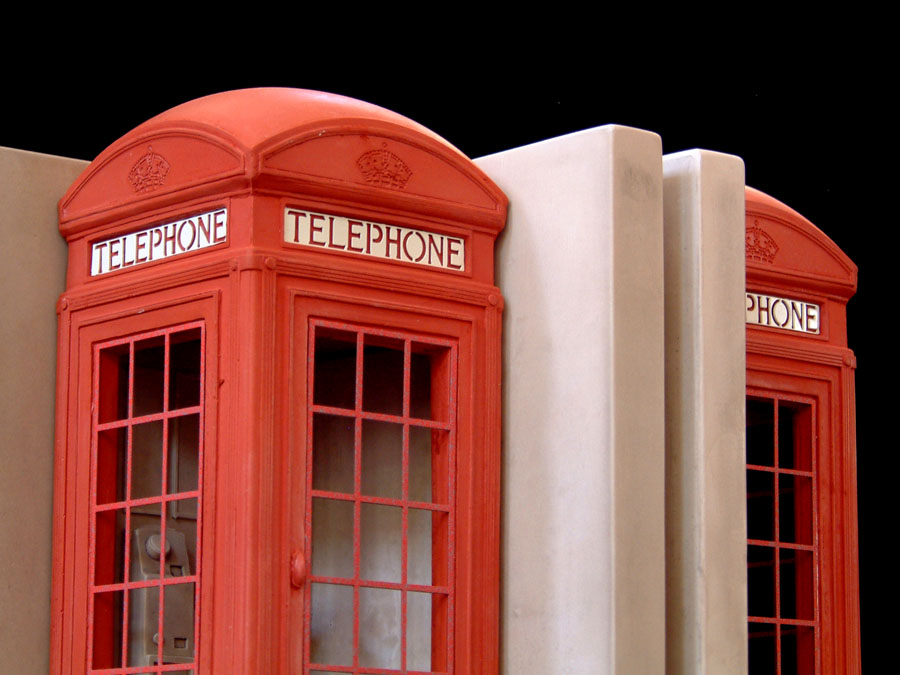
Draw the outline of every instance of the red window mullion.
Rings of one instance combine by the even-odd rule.
[[[803,451],[809,454],[811,471],[813,476],[811,480],[811,501],[812,518],[811,523],[812,531],[810,540],[813,544],[813,570],[812,577],[807,580],[812,587],[808,589],[813,601],[813,617],[815,622],[812,638],[813,644],[801,652],[811,661],[817,675],[820,671],[820,660],[817,655],[819,650],[821,625],[819,612],[820,608],[818,589],[820,584],[819,573],[819,537],[818,482],[816,478],[818,474],[816,444],[815,440],[817,432],[816,417],[816,410],[814,406],[809,406],[807,423],[809,431],[805,442],[809,447],[804,447]],[[798,655],[800,652],[800,641],[798,636]],[[801,434],[802,429],[797,429],[797,434]],[[807,662],[803,664],[808,668],[810,664]]]
[[[773,440],[774,466],[775,470],[773,475],[774,495],[774,536],[775,546],[774,551],[775,579],[775,605],[776,631],[776,673],[782,673],[782,665],[781,594],[781,577],[780,562],[781,556],[780,539],[780,485],[778,469],[780,465],[779,448],[779,413],[778,398],[772,400],[773,408]]]
[[[353,617],[353,645],[352,654],[354,667],[359,668],[359,655],[360,577],[361,551],[361,517],[362,447],[362,421],[364,350],[364,336],[362,332],[358,332],[356,338],[355,392],[354,407],[356,415],[354,422],[354,538],[353,546],[354,556]]]
[[[314,388],[316,353],[316,325],[311,323],[308,334],[307,382],[307,423],[306,436],[307,440],[306,455],[306,478],[305,482],[306,492],[304,518],[304,557],[308,567],[312,572],[312,533],[313,465],[314,460],[313,445],[314,418],[315,414],[314,405]],[[311,660],[310,648],[311,642],[311,621],[312,605],[311,601],[313,576],[309,574],[305,583],[303,634],[303,665],[304,673],[309,671]]]
[[[194,645],[194,662],[199,664],[200,628],[200,592],[201,588],[199,572],[203,554],[201,531],[200,525],[202,521],[202,506],[199,493],[200,489],[204,484],[205,446],[205,408],[206,358],[206,330],[200,330],[200,346],[199,381],[200,387],[199,392],[198,429],[197,497],[198,519],[197,535],[195,545],[196,549],[196,568],[193,572],[196,579],[194,583],[194,627],[193,631]]]
[[[101,382],[101,372],[104,380],[115,385],[114,391],[118,391],[118,369],[103,368],[99,350],[95,350],[95,356],[93,366],[93,380],[96,384],[92,396],[91,462],[94,469],[91,476],[91,503],[93,507],[98,501],[98,484],[107,482],[99,480],[98,467],[104,466],[109,467],[110,463],[101,464],[99,458],[100,452],[98,435],[92,431],[96,428],[101,406],[109,405],[107,400],[100,400],[99,393],[106,382]],[[101,607],[97,608],[96,597],[93,591],[88,599],[89,606],[87,619],[90,627],[105,629],[112,626],[111,619],[112,608]],[[90,516],[91,520],[89,547],[91,553],[89,563],[89,584],[92,588],[97,578],[96,544],[98,529],[96,523],[96,514],[92,508]],[[88,667],[93,667],[96,636],[90,633],[87,648]],[[112,640],[112,630],[102,630],[101,637],[109,635]],[[102,652],[106,652],[107,646],[104,639],[100,646]],[[106,360],[113,360],[111,356]],[[113,645],[109,645],[110,651]]]
[[[132,508],[131,501],[133,431],[133,427],[129,423],[126,433],[126,468],[125,503],[124,550],[123,554],[124,562],[123,579],[126,584],[130,582],[130,575],[131,543],[130,539],[131,527],[131,516]],[[129,630],[129,593],[127,587],[123,592],[123,609],[121,647],[121,661],[123,665],[127,664],[127,638]],[[130,419],[131,391],[133,380],[133,342],[130,346],[129,387],[129,417]]]
[[[161,664],[164,662],[163,655],[166,636],[164,632],[165,626],[165,587],[159,584],[158,591],[158,625],[157,634],[159,638],[157,642],[157,663]],[[163,381],[163,414],[167,415],[169,411],[170,369],[170,335],[166,334],[164,340]],[[168,461],[169,423],[168,417],[164,416],[163,420],[162,443],[162,482],[161,495],[165,496],[167,492],[167,465]],[[160,505],[160,544],[162,552],[166,550],[166,531],[169,503],[164,501]],[[159,568],[159,580],[165,580],[165,567],[166,555],[160,555]]]
[[[406,673],[407,661],[408,576],[408,526],[409,504],[409,440],[410,430],[408,421],[403,423],[402,434],[401,484],[402,515],[401,520],[401,584],[403,589],[401,593],[401,670]],[[411,343],[409,339],[404,340],[402,411],[404,419],[408,420],[410,416],[410,401]]]

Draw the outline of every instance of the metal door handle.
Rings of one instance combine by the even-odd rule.
[[[291,583],[294,588],[302,588],[305,582],[306,576],[306,562],[303,553],[299,551],[295,551],[292,555],[291,560],[290,577],[291,575]]]

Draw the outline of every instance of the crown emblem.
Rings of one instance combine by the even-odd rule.
[[[131,168],[128,178],[135,192],[145,192],[153,190],[163,185],[170,168],[168,161],[162,156],[153,152],[152,147],[148,145],[148,152],[139,159]]]
[[[772,263],[779,248],[772,237],[759,227],[758,220],[754,220],[754,225],[746,230],[746,259],[762,262]]]
[[[401,189],[404,188],[412,174],[411,169],[396,155],[388,150],[386,144],[382,144],[382,148],[365,152],[357,159],[357,165],[364,177],[367,184]]]

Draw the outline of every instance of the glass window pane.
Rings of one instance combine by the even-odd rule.
[[[446,528],[441,526],[448,515],[443,513],[417,509],[409,509],[408,516],[409,533],[408,546],[408,583],[418,585],[432,585],[433,574],[432,570],[433,548],[432,544],[434,535],[443,536],[446,532]],[[442,541],[438,543],[446,549],[446,542]]]
[[[97,476],[96,480],[97,494],[96,501],[98,505],[122,501],[126,499],[125,485],[126,481],[127,455],[127,427],[103,430],[97,434]]]
[[[131,499],[137,499],[160,496],[162,491],[163,423],[160,420],[136,425],[132,429]]]
[[[158,660],[159,624],[159,586],[153,586],[145,588],[133,589],[128,592],[128,651],[127,666],[143,666],[155,664]]]
[[[121,648],[122,642],[123,591],[114,591],[94,594],[94,611],[92,657],[92,667],[96,669],[120,667],[122,654]]]
[[[163,412],[165,341],[165,336],[159,336],[135,342],[134,364],[133,417]]]
[[[407,597],[407,666],[410,670],[427,671],[431,670],[431,640],[432,618],[432,595],[428,593],[408,592]]]
[[[413,343],[412,348],[414,353],[411,354],[410,375],[410,415],[415,418],[422,419],[432,419],[431,400],[431,359],[427,353],[415,353],[417,349],[422,349],[420,345]]]
[[[354,502],[329,499],[313,498],[312,531],[312,573],[317,576],[351,578],[354,576],[353,525],[354,521]]]
[[[355,410],[356,352],[356,333],[317,327],[315,333],[314,396],[314,404]]]
[[[313,488],[317,490],[346,493],[354,493],[354,419],[349,417],[315,414],[313,422]]]
[[[812,525],[813,521],[812,504],[812,479],[808,477],[785,474],[780,474],[778,478],[779,490],[779,540],[783,542],[806,544],[813,544],[813,539]]]
[[[410,426],[409,431],[409,500],[420,502],[432,503],[432,433],[447,433],[445,432],[434,432],[430,428]]]
[[[129,580],[134,581],[143,581],[160,578],[160,560],[162,556],[162,545],[160,523],[160,517],[153,518],[147,515],[132,513],[131,522],[131,536],[130,563]],[[171,552],[171,536],[166,548]],[[152,506],[159,508],[158,503]]]
[[[169,388],[169,410],[198,406],[200,402],[200,387],[201,341],[200,328],[173,334],[170,339]]]
[[[172,494],[194,491],[198,489],[199,468],[199,431],[200,418],[199,413],[170,419],[168,425],[169,436],[168,443],[168,478],[167,493]]]
[[[774,402],[770,400],[747,399],[746,418],[746,448],[748,464],[767,466],[774,466]]]
[[[811,406],[806,405],[788,404],[779,401],[779,465],[784,468],[806,471],[812,471],[812,451]]]
[[[756,675],[776,675],[776,628],[774,624],[763,624],[750,622],[749,627],[749,673]]]
[[[99,382],[95,385],[99,387],[98,404],[98,420],[100,424],[125,419],[128,415],[128,396],[130,345],[125,344],[101,350],[99,357]]]
[[[194,611],[195,585],[189,582],[165,586],[164,592],[164,605],[163,658],[165,663],[189,663],[193,661],[194,655]]]
[[[403,340],[367,335],[365,341],[363,372],[363,411],[397,415],[403,415],[404,349]]]
[[[813,555],[811,551],[780,549],[779,553],[780,571],[780,606],[781,618],[812,620],[814,616],[814,596]]]
[[[364,503],[361,506],[361,522],[360,577],[367,580],[401,582],[402,508]]]
[[[747,470],[747,535],[749,539],[759,540],[774,541],[775,537],[774,524],[775,513],[774,498],[774,473],[766,471]]]
[[[756,617],[775,617],[775,551],[774,547],[748,546],[748,615]]]
[[[360,666],[372,668],[399,668],[401,660],[401,591],[365,587],[360,589],[359,658]]]
[[[815,662],[814,643],[815,639],[814,628],[809,626],[783,626],[781,640],[782,673],[811,674],[815,672]]]
[[[185,576],[196,573],[197,567],[196,558],[198,511],[198,502],[196,498],[172,501],[168,503],[168,517],[166,523],[167,532],[166,536],[172,546],[172,554],[167,560],[167,564],[173,567],[167,574],[171,576]],[[184,569],[174,570],[175,564]]]
[[[313,664],[334,665],[351,665],[353,660],[353,588],[349,586],[313,583],[311,591],[310,660]]]
[[[403,425],[393,423],[364,420],[362,424],[362,462],[361,489],[363,495],[398,499],[402,498],[402,455]]]
[[[98,586],[124,582],[124,553],[125,537],[124,533],[125,509],[108,510],[96,513],[96,542],[94,578],[94,584]]]

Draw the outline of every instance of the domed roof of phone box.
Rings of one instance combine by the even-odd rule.
[[[66,237],[132,215],[216,194],[229,195],[260,188],[314,196],[347,194],[348,200],[412,210],[423,200],[452,217],[466,217],[474,223],[499,229],[505,216],[506,197],[465,155],[429,129],[397,113],[348,97],[308,90],[284,88],[255,88],[218,93],[181,104],[141,124],[110,145],[89,165],[60,202],[60,230]],[[377,171],[378,167],[387,167],[389,176]]]
[[[796,288],[799,292],[812,290],[847,299],[854,294],[857,286],[857,267],[843,251],[824,233],[805,217],[786,204],[763,192],[747,186],[745,190],[747,284],[767,284],[779,288]]]

